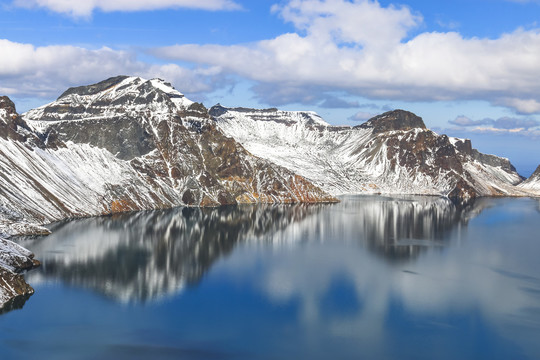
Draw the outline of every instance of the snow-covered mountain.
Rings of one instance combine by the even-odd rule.
[[[0,218],[41,224],[69,217],[97,215],[131,210],[161,208],[183,205],[210,206],[243,202],[256,203],[332,201],[331,197],[296,174],[250,154],[233,139],[225,137],[210,119],[207,111],[201,104],[193,103],[162,80],[120,76],[92,85],[69,89],[54,102],[28,112],[21,117],[16,112],[13,103],[7,98],[0,99]]]
[[[524,180],[506,158],[483,154],[472,148],[470,140],[459,139],[437,134],[427,128],[421,118],[407,111],[395,110],[375,117],[356,127],[330,125],[313,112],[296,112],[273,109],[260,110],[240,108],[227,108],[217,105],[209,110],[218,126],[223,132],[239,141],[247,150],[300,174],[331,194],[357,193],[418,194],[440,195],[464,199],[477,196],[527,196],[533,194],[530,189],[515,186]]]
[[[481,195],[504,195],[521,196],[540,195],[540,169],[525,183],[507,159],[480,153],[472,148],[470,141],[438,135],[426,128],[422,119],[409,112],[398,110],[378,116],[357,127],[330,126],[314,112],[288,112],[275,109],[259,110],[239,108],[230,109],[217,105],[209,111],[203,105],[191,101],[161,79],[146,80],[138,77],[118,76],[92,85],[70,88],[55,101],[20,116],[9,98],[0,96],[0,237],[18,234],[48,234],[48,230],[41,225],[68,218],[101,215],[137,210],[166,208],[185,205],[206,207],[225,204],[256,203],[335,202],[335,195],[348,193],[429,194],[465,199]],[[10,286],[17,286],[26,294],[30,293],[13,270],[0,264],[1,279],[12,279],[0,286],[10,296]],[[23,257],[32,264],[32,254],[7,244],[0,251],[0,256]]]

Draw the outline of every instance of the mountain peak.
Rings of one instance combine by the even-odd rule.
[[[158,78],[147,80],[140,77],[120,75],[121,76],[115,76],[94,84],[70,88],[60,95],[57,101],[74,95],[79,96],[92,96],[110,92],[114,87],[117,93],[124,89],[138,89],[138,91],[148,92],[149,89],[165,93],[170,99],[178,99],[183,98],[183,105],[189,106],[192,102],[187,100],[182,93],[177,90],[169,83],[162,79]]]
[[[153,113],[166,113],[171,109],[176,109],[183,112],[195,103],[188,99],[169,83],[157,78],[149,80],[134,76],[121,75],[107,79],[97,83],[89,85],[69,88],[55,101],[23,114],[23,118],[27,121],[56,121],[79,120],[94,120],[98,118],[111,117],[114,112],[119,117],[125,116],[126,110],[139,111],[146,105],[147,110],[152,109]],[[44,130],[43,124],[33,124],[40,127],[39,131]]]
[[[17,141],[24,142],[30,139],[32,140],[32,144],[39,146],[40,142],[39,140],[24,121],[20,117],[17,112],[14,104],[8,96],[0,96],[0,138],[7,139],[13,139]]]
[[[59,100],[70,95],[78,95],[82,96],[89,95],[94,95],[107,89],[120,83],[130,76],[121,75],[121,76],[112,77],[102,81],[95,84],[83,86],[73,87],[70,88],[60,95],[58,99]]]
[[[0,123],[2,126],[6,126],[12,125],[15,119],[17,119],[16,110],[14,104],[9,97],[5,96],[0,96]]]
[[[411,112],[399,109],[390,111],[374,117],[357,127],[362,128],[372,128],[374,133],[381,133],[391,131],[396,131],[400,130],[405,131],[416,128],[427,129],[421,117],[418,116]]]
[[[5,96],[0,96],[0,109],[4,109],[8,111],[9,112],[15,112],[15,106],[14,104],[9,97]]]

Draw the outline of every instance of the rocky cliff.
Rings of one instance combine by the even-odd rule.
[[[24,303],[35,291],[25,281],[21,271],[30,269],[39,265],[38,261],[33,259],[34,255],[26,249],[11,241],[0,238],[0,314],[4,312],[22,307]]]

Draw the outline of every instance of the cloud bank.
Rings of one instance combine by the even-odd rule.
[[[85,0],[81,1],[65,0],[14,0],[13,4],[18,7],[33,8],[39,7],[49,9],[50,11],[67,14],[74,17],[89,17],[97,9],[105,12],[120,11],[141,11],[182,8],[186,8],[208,10],[233,10],[242,8],[238,4],[231,0],[154,0],[150,1],[146,0]]]
[[[503,117],[496,119],[487,118],[479,120],[474,120],[462,115],[448,122],[455,126],[451,131],[461,131],[488,134],[504,134],[521,135],[536,138],[540,137],[540,122],[534,119],[526,118]]]
[[[210,92],[217,86],[223,86],[228,81],[221,73],[220,69],[211,67],[190,69],[184,68],[174,64],[162,64],[158,65],[146,63],[137,60],[135,54],[127,51],[119,51],[104,47],[99,49],[92,50],[74,46],[52,46],[36,47],[30,44],[24,44],[0,39],[0,71],[0,94],[49,98],[57,96],[68,87],[96,82],[120,74],[140,76],[146,78],[161,77],[176,84],[182,92],[193,94]]]
[[[366,0],[291,0],[283,5],[273,7],[273,11],[285,21],[294,25],[295,31],[250,44],[230,45],[176,45],[154,49],[153,54],[165,59],[208,64],[257,82],[254,92],[262,100],[276,105],[290,103],[309,96],[310,90],[314,88],[329,92],[339,90],[368,98],[414,101],[486,100],[494,105],[508,107],[521,114],[540,113],[540,83],[537,76],[540,72],[540,29],[518,29],[494,39],[482,38],[466,38],[456,32],[418,32],[423,19],[407,7],[389,5],[385,7],[376,1]],[[281,95],[276,98],[277,90]]]

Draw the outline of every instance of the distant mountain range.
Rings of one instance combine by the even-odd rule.
[[[540,196],[540,167],[527,181],[521,177],[507,159],[483,154],[472,148],[471,141],[439,135],[427,129],[421,118],[407,111],[397,110],[377,116],[361,125],[352,127],[330,125],[313,112],[294,112],[271,109],[262,110],[216,106],[208,110],[201,104],[191,101],[165,81],[158,79],[146,80],[138,77],[118,76],[96,84],[68,89],[55,101],[19,116],[10,98],[0,96],[0,237],[21,234],[47,234],[48,230],[41,225],[68,218],[102,215],[129,211],[187,206],[209,207],[242,203],[308,203],[337,201],[335,196],[343,194],[425,194],[465,200],[480,196]],[[14,274],[24,268],[14,265],[14,259],[24,259],[25,264],[34,264],[31,255],[9,243],[1,248],[0,270]],[[0,284],[0,304],[13,296],[1,291],[11,285]],[[23,287],[22,293],[27,294],[32,290]]]
[[[367,193],[435,195],[458,199],[466,199],[481,196],[535,196],[539,194],[540,171],[525,181],[516,171],[508,159],[481,153],[472,147],[471,141],[437,134],[426,127],[422,119],[412,113],[401,110],[391,111],[375,117],[358,126],[331,126],[313,112],[296,112],[273,109],[262,110],[239,108],[226,108],[218,104],[209,110],[218,126],[225,134],[237,140],[250,152],[296,172],[331,194],[337,195],[347,193],[362,194]]]

